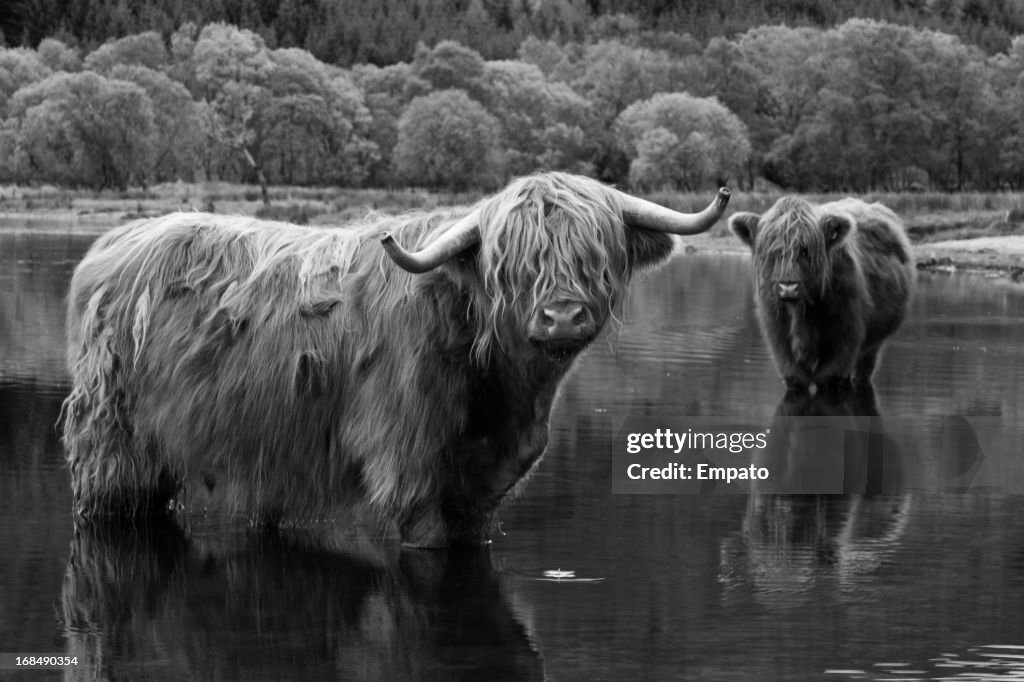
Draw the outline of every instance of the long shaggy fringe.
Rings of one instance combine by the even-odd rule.
[[[822,297],[828,288],[831,270],[828,266],[828,253],[823,232],[818,226],[818,218],[814,206],[805,200],[797,197],[783,197],[761,219],[762,228],[758,236],[758,257],[756,261],[758,284],[762,291],[773,292],[775,282],[799,280]]]
[[[77,510],[83,513],[133,511],[164,503],[183,481],[199,479],[226,489],[233,503],[261,520],[312,516],[358,497],[389,520],[441,491],[466,429],[474,382],[496,353],[509,353],[507,339],[521,343],[526,319],[539,302],[562,295],[614,311],[621,303],[629,274],[626,239],[615,194],[596,182],[559,173],[522,178],[482,204],[481,243],[476,257],[483,288],[475,289],[444,269],[415,277],[394,266],[376,241],[385,229],[408,248],[423,248],[457,219],[447,212],[371,217],[346,229],[309,228],[237,217],[181,213],[123,226],[100,238],[77,269],[69,296],[68,359],[74,386],[62,409],[63,433]]]
[[[542,302],[560,298],[605,304],[607,314],[613,317],[620,306],[629,277],[625,232],[622,228],[622,212],[614,194],[598,182],[575,176],[554,173],[520,179],[482,206],[480,262],[483,270],[485,298],[490,309],[480,311],[486,321],[477,340],[475,350],[478,361],[482,361],[500,340],[502,323],[511,314],[514,319],[525,320]]]

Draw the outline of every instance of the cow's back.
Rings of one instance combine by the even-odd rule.
[[[187,292],[201,296],[217,291],[218,280],[243,283],[261,270],[265,279],[275,270],[287,270],[316,250],[331,255],[345,249],[352,251],[345,258],[350,261],[363,235],[345,235],[342,231],[306,227],[234,216],[225,216],[201,213],[174,213],[159,218],[141,220],[113,229],[97,239],[75,270],[69,290],[67,324],[70,358],[89,331],[89,325],[102,319],[109,324],[123,326],[125,320],[116,317],[138,303],[144,292],[151,301],[173,299]],[[273,287],[261,290],[262,295],[274,295]]]
[[[124,486],[135,489],[153,488],[160,466],[176,478],[197,473],[191,460],[204,459],[211,469],[243,467],[246,461],[273,450],[290,454],[324,449],[324,434],[308,427],[312,423],[325,423],[336,390],[326,364],[340,356],[341,335],[327,331],[333,308],[343,302],[340,282],[355,257],[361,237],[340,232],[207,214],[181,213],[119,227],[98,239],[74,272],[68,299],[68,362],[74,388],[65,405],[65,441],[73,473],[79,468],[116,471],[109,476],[135,481]],[[97,478],[96,474],[75,475],[76,499],[96,497],[87,489]],[[255,478],[270,473],[279,461],[247,468]],[[138,471],[144,480],[114,470]]]
[[[216,481],[218,491],[227,488],[228,504],[269,520],[286,511],[293,517],[308,517],[360,495],[385,512],[406,506],[431,490],[448,442],[462,430],[470,369],[466,362],[474,338],[466,321],[464,294],[445,296],[441,277],[413,276],[384,265],[372,225],[340,229],[310,228],[205,214],[178,214],[119,228],[98,240],[75,271],[69,302],[69,362],[74,385],[65,406],[64,436],[77,508],[102,510],[104,495],[151,490],[153,499],[165,497],[158,488],[162,479]],[[413,244],[435,224],[434,218],[409,225],[400,236]],[[444,405],[448,419],[432,418],[438,405]],[[411,294],[425,288],[431,294],[417,298]],[[418,448],[423,456],[407,457]]]
[[[907,314],[915,277],[913,252],[902,221],[894,211],[879,203],[868,203],[858,199],[849,198],[823,205],[820,210],[842,212],[854,219],[855,227],[847,239],[847,247],[850,253],[859,263],[867,289],[865,319],[867,326],[866,342],[870,344],[885,338],[898,328]]]

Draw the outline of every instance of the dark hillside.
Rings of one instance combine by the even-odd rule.
[[[557,42],[581,41],[594,34],[629,33],[653,42],[663,42],[665,33],[688,34],[702,43],[715,36],[732,37],[753,27],[767,24],[830,27],[855,16],[951,33],[992,53],[1007,50],[1013,36],[1024,33],[1024,3],[1006,0],[686,0],[348,0],[82,0],[5,0],[0,16],[0,29],[7,47],[36,47],[43,38],[56,37],[88,52],[109,39],[157,29],[166,38],[185,21],[201,26],[213,22],[224,22],[259,33],[270,47],[302,47],[324,62],[345,66],[360,63],[383,65],[412,60],[417,41],[432,45],[449,38],[475,49],[488,59],[511,59],[528,34]]]

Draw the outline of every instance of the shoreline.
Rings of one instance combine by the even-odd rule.
[[[912,243],[917,270],[949,274],[966,274],[995,279],[1008,279],[1014,282],[1024,282],[1024,226],[1019,234],[1006,234],[1005,223],[997,229],[990,223],[983,227],[980,220],[976,224],[982,233],[968,238],[934,240]],[[156,217],[170,212],[164,207],[134,211],[127,207],[120,211],[106,206],[104,210],[84,211],[72,209],[57,209],[0,211],[0,232],[25,232],[43,234],[98,235],[132,220]],[[740,255],[749,253],[747,248],[723,226],[715,227],[710,233],[685,237],[680,242],[677,253],[707,252]],[[252,215],[251,207],[235,204],[220,213]],[[312,224],[330,225],[331,214],[325,214],[322,221],[314,217]]]
[[[946,240],[912,244],[916,266],[919,271],[949,274],[964,274],[996,279],[1008,279],[1014,282],[1024,282],[1024,234]],[[728,234],[687,236],[677,252],[682,253],[697,253],[704,252],[747,255],[750,251],[738,239]]]

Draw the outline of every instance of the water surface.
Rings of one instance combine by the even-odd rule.
[[[684,680],[983,679],[1024,677],[1024,439],[1023,289],[1008,282],[922,273],[911,317],[887,349],[876,379],[877,412],[887,428],[886,465],[908,473],[895,481],[949,480],[950,486],[898,484],[873,494],[785,496],[764,494],[612,495],[612,463],[615,432],[627,417],[705,415],[765,420],[799,407],[787,402],[758,332],[749,293],[747,258],[733,255],[684,255],[634,285],[623,328],[591,349],[568,379],[552,420],[551,448],[523,497],[503,514],[503,533],[486,552],[400,552],[395,541],[349,526],[256,534],[229,520],[194,518],[188,528],[101,526],[75,531],[60,445],[53,428],[68,384],[63,358],[63,298],[71,271],[93,237],[58,231],[45,234],[7,230],[0,240],[0,651],[76,654],[81,666],[71,677],[133,679],[679,679]],[[570,570],[595,582],[538,581],[550,569]],[[18,679],[51,679],[61,672],[25,672]]]

